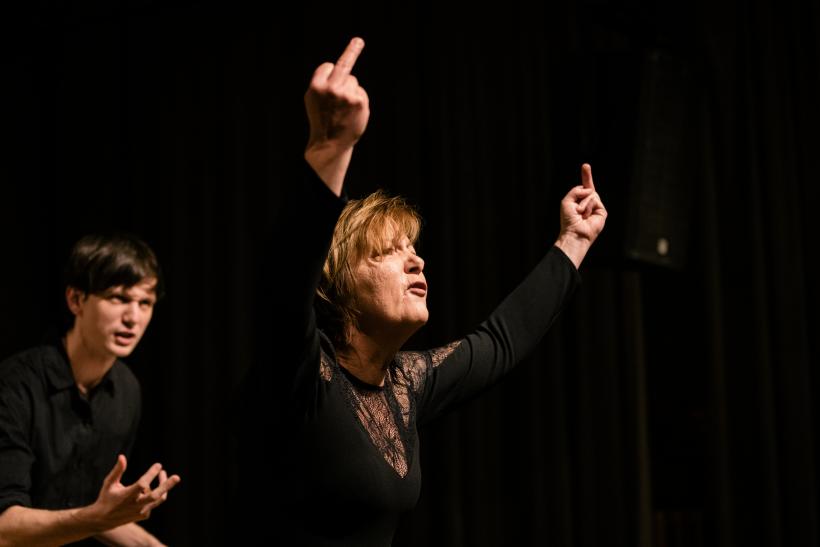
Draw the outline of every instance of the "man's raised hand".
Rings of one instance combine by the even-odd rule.
[[[128,523],[144,520],[150,516],[151,511],[166,500],[168,492],[182,480],[178,475],[168,476],[159,463],[152,465],[145,474],[132,485],[126,486],[120,482],[127,465],[125,456],[119,455],[116,463],[104,481],[97,500],[91,505],[77,510],[76,518],[91,524],[100,531],[109,530]],[[151,484],[158,478],[158,484],[154,489]]]

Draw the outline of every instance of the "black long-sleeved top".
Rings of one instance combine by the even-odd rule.
[[[135,438],[140,417],[141,401],[140,388],[137,379],[124,363],[117,361],[86,398],[80,395],[64,349],[59,339],[25,351],[0,363],[0,512],[14,505],[43,509],[63,509],[87,505],[95,501],[104,478],[115,464],[118,454],[129,454]]]
[[[241,503],[236,504],[235,533],[261,534],[271,545],[347,546],[390,546],[399,516],[414,507],[419,495],[421,477],[417,428],[488,388],[527,355],[544,334],[579,281],[577,269],[561,251],[553,247],[526,278],[474,332],[445,347],[423,352],[399,352],[391,363],[383,387],[371,386],[357,379],[338,364],[332,344],[318,328],[312,302],[336,222],[346,200],[334,196],[321,181],[311,176],[300,194],[285,205],[267,281],[276,297],[264,312],[277,318],[265,327],[273,354],[268,362],[257,362],[246,379],[242,397]],[[250,498],[261,493],[269,502],[250,504]]]

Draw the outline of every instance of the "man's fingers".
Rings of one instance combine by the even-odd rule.
[[[147,498],[154,499],[163,494],[156,494],[158,488],[153,491],[149,483],[143,483],[142,479],[135,484],[139,486],[140,492],[138,495],[138,500],[144,500]],[[163,469],[161,469],[158,475],[159,486],[167,481],[167,472]]]
[[[117,459],[117,461],[112,469],[106,477],[104,481],[105,484],[108,485],[114,484],[120,481],[125,470],[127,466],[127,462],[124,455],[120,454]]]
[[[159,463],[154,463],[148,470],[137,482],[143,492],[144,493],[150,489],[150,485],[162,470],[162,465]]]
[[[345,50],[337,61],[332,72],[329,76],[328,80],[339,80],[349,75],[357,59],[364,47],[364,42],[361,38],[355,37],[350,42]]]
[[[166,497],[164,496],[178,484],[181,482],[181,478],[177,475],[173,475],[162,482],[152,493],[158,498]]]
[[[163,480],[156,489],[145,491],[137,497],[137,502],[144,504],[140,509],[140,513],[144,515],[149,515],[151,510],[167,500],[168,492],[176,486],[182,480],[177,474]]]
[[[581,172],[582,186],[585,188],[589,188],[594,190],[595,187],[593,182],[591,166],[587,163],[582,164]]]
[[[182,479],[176,474],[165,480],[155,489],[150,494],[151,501],[140,512],[150,511],[151,510],[166,500],[168,492],[176,486]]]

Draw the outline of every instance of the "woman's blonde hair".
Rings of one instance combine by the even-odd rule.
[[[354,269],[359,261],[367,257],[381,254],[405,235],[413,245],[417,241],[421,228],[421,218],[417,211],[402,198],[390,196],[380,190],[362,199],[350,200],[343,210],[336,224],[329,252],[324,265],[321,279],[317,292],[317,305],[321,327],[337,347],[346,347],[349,343],[350,327],[357,324]]]

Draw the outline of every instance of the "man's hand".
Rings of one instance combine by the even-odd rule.
[[[364,46],[364,41],[360,38],[353,38],[336,63],[324,63],[316,69],[305,96],[305,103],[310,129],[310,134],[305,153],[305,158],[317,174],[336,195],[340,195],[345,176],[352,154],[353,147],[364,133],[369,119],[369,99],[367,94],[351,71]]]
[[[0,546],[53,547],[94,536],[106,543],[119,545],[138,546],[148,545],[153,547],[162,544],[133,522],[148,518],[152,510],[167,499],[168,492],[181,481],[178,475],[168,477],[160,464],[155,464],[132,486],[124,486],[120,481],[126,466],[126,458],[120,455],[113,469],[105,479],[97,500],[91,505],[77,509],[51,510],[36,509],[19,506],[11,506],[0,513]],[[158,478],[159,485],[152,490],[151,483]]]
[[[121,525],[146,519],[150,516],[151,511],[166,500],[169,491],[181,481],[178,475],[168,476],[159,463],[153,464],[141,478],[130,486],[123,485],[120,481],[127,465],[125,456],[119,455],[117,462],[104,481],[95,504],[77,510],[75,518],[83,522],[91,524],[101,532],[115,528]],[[152,490],[151,483],[158,477],[158,486]]]
[[[590,164],[583,164],[581,174],[581,185],[571,189],[561,202],[561,230],[558,240],[555,244],[569,257],[578,269],[591,245],[604,228],[607,212],[595,188]]]

